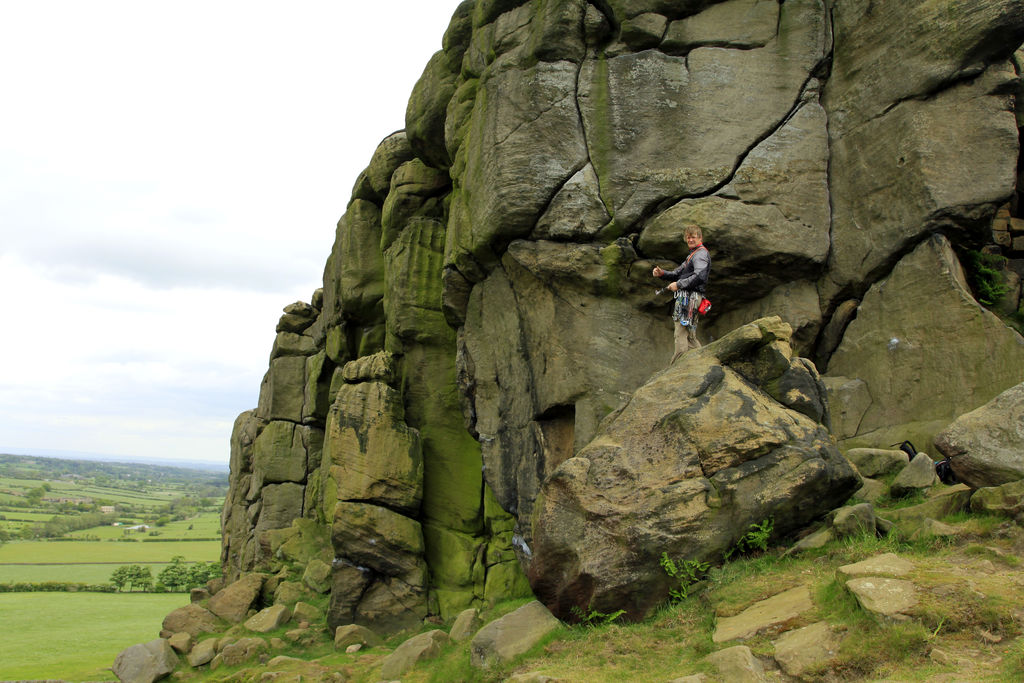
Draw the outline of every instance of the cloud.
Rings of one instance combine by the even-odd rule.
[[[6,318],[0,346],[0,445],[15,447],[227,461],[231,423],[240,412],[255,407],[281,307],[297,300],[308,301],[317,287],[354,182],[381,139],[402,126],[408,97],[460,0],[383,0],[373,3],[183,0],[176,2],[37,0],[0,6],[0,84],[6,104],[0,110],[0,307]]]

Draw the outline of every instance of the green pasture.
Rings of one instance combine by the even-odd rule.
[[[157,531],[161,537],[177,539],[204,539],[217,538],[221,537],[219,512],[205,512],[195,517],[184,520],[170,522],[160,527],[153,526],[149,531]],[[70,537],[96,537],[102,540],[123,538],[127,537],[140,539],[149,537],[149,532],[139,532],[127,531],[125,526],[116,527],[107,525],[72,532],[66,535]]]
[[[132,645],[158,638],[163,618],[170,612],[189,603],[188,594],[100,593],[0,593],[0,640],[5,654],[0,659],[0,680],[15,680],[116,681],[110,669],[119,652]]]
[[[68,582],[72,583],[103,584],[108,583],[112,573],[124,563],[109,564],[0,564],[0,584],[19,583]],[[150,567],[154,580],[169,563],[147,563],[142,566]]]
[[[26,520],[30,523],[42,522],[49,521],[55,514],[51,512],[39,511],[24,511],[18,510],[16,511],[6,511],[0,512],[0,515],[6,517],[8,521],[17,520]]]
[[[12,541],[0,546],[0,564],[23,563],[83,563],[87,564],[108,563],[141,563],[145,562],[168,563],[175,556],[181,555],[188,561],[220,561],[221,541],[122,542],[114,541],[77,541],[71,542],[37,541]]]

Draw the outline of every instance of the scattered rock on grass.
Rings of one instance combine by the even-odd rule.
[[[163,619],[161,637],[169,637],[175,633],[185,632],[196,638],[200,633],[214,633],[220,631],[224,626],[223,622],[218,617],[208,610],[197,604],[191,604],[174,610]]]
[[[227,666],[234,666],[255,658],[261,654],[267,653],[268,645],[264,639],[256,637],[248,637],[246,638],[241,638],[225,646],[221,651],[218,656],[222,658],[223,664]]]
[[[178,663],[178,657],[166,639],[161,638],[145,643],[132,646],[122,651],[116,658],[112,668],[113,672],[122,683],[151,683],[165,677],[174,671]]]
[[[198,667],[207,664],[212,661],[216,654],[217,638],[209,638],[194,645],[187,658],[189,665],[193,667]]]
[[[909,581],[884,577],[867,576],[852,579],[846,582],[847,587],[855,597],[863,609],[875,616],[894,621],[904,621],[909,619],[911,611],[918,603],[916,586]]]
[[[287,622],[291,617],[291,611],[284,604],[277,604],[264,609],[255,615],[246,620],[244,626],[249,630],[262,633],[268,633],[278,628]]]
[[[885,554],[876,556],[857,563],[840,566],[837,571],[846,577],[873,576],[903,577],[910,573],[914,568],[913,563],[892,553]]]
[[[261,574],[247,574],[218,592],[210,599],[209,610],[216,615],[232,623],[241,623],[247,616],[249,610],[260,595],[264,578]]]
[[[450,630],[449,635],[452,640],[456,642],[461,642],[470,638],[481,628],[482,622],[479,616],[479,610],[472,608],[463,611],[457,616]]]
[[[834,512],[832,524],[836,536],[840,538],[851,536],[857,536],[867,533],[874,534],[876,530],[875,516],[873,506],[868,502],[840,508]]]
[[[970,507],[973,512],[980,513],[996,513],[1016,518],[1024,514],[1024,479],[999,486],[981,488],[974,492],[970,500]]]
[[[172,635],[168,640],[169,643],[176,652],[183,654],[187,654],[192,647],[193,641],[191,634],[184,632],[180,632]]]
[[[449,642],[448,634],[440,630],[434,630],[414,636],[400,645],[384,660],[380,676],[388,680],[398,678],[420,661],[436,657],[440,654],[441,648]]]
[[[383,644],[383,639],[371,630],[363,626],[355,624],[342,625],[336,629],[334,643],[335,649],[344,649],[353,644],[360,644],[370,647],[375,647]]]
[[[822,621],[783,634],[773,642],[775,651],[774,658],[786,674],[796,677],[802,676],[805,672],[827,666],[838,654],[841,638],[827,622]]]
[[[760,631],[795,618],[813,607],[811,595],[808,586],[799,586],[754,604],[735,616],[719,619],[713,638],[714,643],[720,643],[752,636]]]
[[[547,608],[538,601],[533,601],[484,626],[471,640],[471,664],[479,668],[486,668],[494,661],[505,662],[527,651],[549,633],[560,626],[561,622],[553,616]]]
[[[760,683],[766,680],[763,665],[753,654],[748,646],[734,646],[713,653],[703,658],[717,669],[722,680],[732,683]]]

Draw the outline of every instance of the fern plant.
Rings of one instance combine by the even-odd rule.
[[[668,576],[676,580],[677,586],[669,590],[670,602],[675,603],[688,599],[690,588],[704,577],[710,567],[708,563],[695,560],[684,560],[674,561],[663,551],[659,563]]]
[[[621,609],[611,613],[604,613],[594,609],[590,605],[585,609],[575,605],[570,608],[571,614],[577,618],[579,624],[592,627],[607,625],[612,623],[626,612]]]
[[[1008,290],[1004,269],[1006,260],[1004,256],[976,251],[967,251],[968,271],[979,302],[987,306],[992,306],[996,304],[1004,297]]]
[[[743,554],[755,550],[759,550],[763,551],[767,549],[768,542],[773,532],[774,520],[771,516],[770,518],[764,520],[759,524],[751,524],[747,532],[739,539],[735,545],[724,553],[723,559],[727,561],[735,554]]]

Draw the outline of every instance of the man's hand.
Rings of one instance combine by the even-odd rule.
[[[665,272],[664,270],[659,267],[655,266],[653,269],[652,273],[654,277],[661,277]]]
[[[677,282],[672,282],[667,287],[669,290],[674,292],[678,290],[678,286]]]

